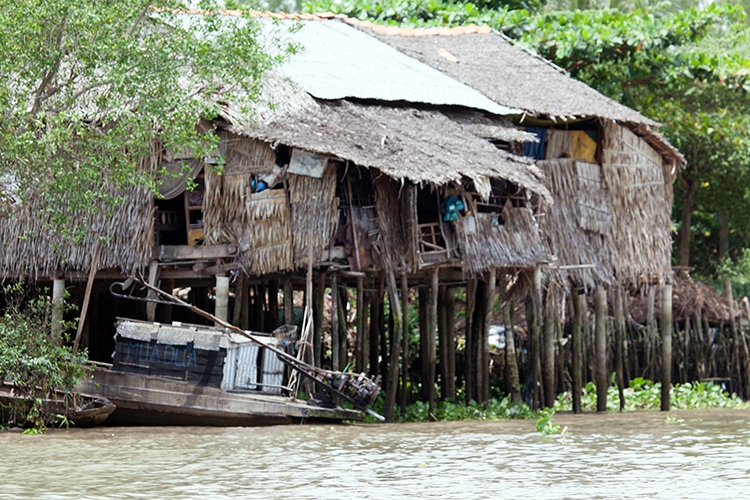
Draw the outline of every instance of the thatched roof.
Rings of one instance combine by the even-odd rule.
[[[415,37],[391,36],[368,30],[375,37],[403,52],[480,91],[495,102],[521,109],[532,116],[559,117],[599,117],[655,126],[657,123],[599,93],[583,83],[571,78],[549,62],[533,55],[512,44],[500,34],[471,34],[449,37]],[[442,50],[457,58],[459,62],[452,62],[437,53]]]
[[[530,160],[498,149],[487,141],[478,137],[439,111],[401,107],[362,104],[343,101],[317,102],[314,107],[307,102],[302,113],[283,115],[257,126],[233,126],[231,131],[270,142],[280,141],[290,146],[351,161],[365,167],[376,168],[395,180],[408,179],[417,184],[430,183],[441,185],[453,181],[460,181],[463,175],[470,178],[495,177],[508,180],[545,197],[550,195],[540,180],[538,171]]]

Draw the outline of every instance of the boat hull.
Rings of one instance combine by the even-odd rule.
[[[117,406],[106,424],[123,425],[146,425],[169,426],[184,425],[227,426],[254,426],[288,424],[300,422],[323,421],[333,422],[347,420],[363,420],[363,414],[358,411],[339,408],[323,408],[309,405],[305,402],[278,396],[247,392],[229,392],[216,387],[200,386],[184,381],[155,376],[97,369],[92,380],[80,385],[80,390],[97,394],[110,400]]]

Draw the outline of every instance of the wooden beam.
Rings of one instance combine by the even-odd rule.
[[[154,247],[154,258],[162,262],[180,260],[209,259],[214,259],[227,258],[235,255],[237,251],[236,245],[228,244],[220,245],[158,245]]]
[[[492,325],[493,318],[493,314],[496,292],[497,271],[495,267],[491,267],[488,274],[486,291],[485,316],[482,340],[480,345],[482,354],[481,359],[481,368],[480,372],[483,380],[482,386],[483,392],[480,396],[484,405],[489,402],[490,396],[489,355],[489,331]]]
[[[398,384],[399,362],[399,351],[401,346],[402,314],[400,301],[393,271],[387,272],[387,285],[390,309],[393,320],[393,328],[391,332],[391,348],[389,361],[386,393],[384,403],[384,416],[388,422],[392,422],[393,418]]]
[[[159,271],[158,261],[154,260],[149,264],[148,279],[148,283],[153,287],[158,287]],[[156,319],[156,310],[157,304],[154,302],[146,302],[146,320],[153,323]],[[148,298],[154,300],[158,297],[155,291],[150,290],[146,293]]]
[[[597,396],[597,412],[607,412],[607,392],[608,384],[607,361],[607,350],[606,313],[607,311],[606,290],[601,284],[596,288],[594,297],[595,303],[595,364]]]
[[[582,306],[582,296],[579,292],[583,290],[573,289],[571,292],[571,299],[573,302],[574,315],[571,335],[572,339],[572,379],[573,413],[581,413],[582,377],[582,319],[583,315]]]
[[[101,245],[97,245],[93,259],[86,287],[80,316],[76,336],[74,341],[73,352],[77,351],[82,336],[84,323],[86,319],[89,304],[93,285],[101,253]]]
[[[338,275],[337,270],[333,269],[330,274],[331,286],[331,337],[332,371],[340,371],[340,361],[339,356],[340,352],[339,333],[339,323],[338,306],[339,302],[338,297]]]
[[[672,284],[669,282],[663,285],[662,292],[662,366],[661,381],[662,385],[661,402],[661,411],[670,411],[671,368],[672,370],[672,321],[673,317],[672,306]]]

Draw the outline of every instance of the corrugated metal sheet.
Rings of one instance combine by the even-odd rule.
[[[404,54],[375,38],[342,22],[332,21],[303,21],[299,31],[281,36],[284,41],[288,39],[304,47],[301,52],[291,57],[281,68],[281,72],[302,87],[307,92],[318,99],[332,99],[355,98],[388,101],[403,101],[436,105],[457,105],[487,111],[498,115],[519,114],[519,110],[499,105],[474,89],[415,59]],[[269,32],[278,30],[273,21],[263,19]],[[292,26],[291,21],[276,21],[283,27]]]

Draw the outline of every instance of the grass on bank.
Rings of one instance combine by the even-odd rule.
[[[553,409],[532,410],[527,403],[515,404],[508,396],[500,398],[492,398],[486,406],[479,404],[472,400],[466,406],[463,394],[459,393],[456,401],[441,400],[436,401],[434,411],[430,414],[427,402],[418,401],[406,407],[406,412],[402,414],[398,406],[395,410],[395,421],[400,422],[452,421],[471,420],[539,419],[543,429],[551,430],[551,417],[554,412],[563,411],[572,411],[572,393],[566,392],[559,395]],[[750,402],[743,401],[735,394],[729,394],[721,385],[710,382],[694,382],[696,383],[675,384],[671,390],[671,405],[674,410],[724,408],[731,409],[750,409]],[[661,396],[661,383],[639,378],[630,381],[629,387],[624,390],[625,400],[625,411],[639,411],[660,410]],[[581,399],[583,412],[595,412],[597,395],[594,383],[587,383],[583,390]],[[619,394],[616,386],[610,386],[608,390],[607,405],[608,412],[619,412]],[[371,408],[376,412],[382,413],[383,399],[382,394]],[[374,418],[367,416],[367,422],[377,422]]]

